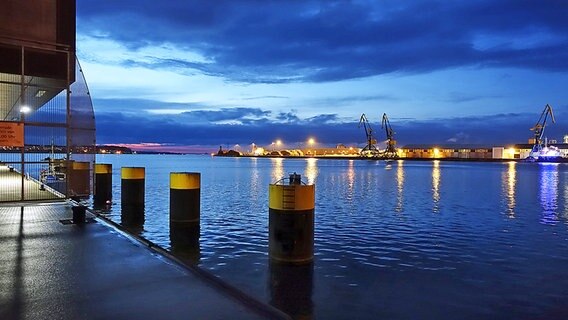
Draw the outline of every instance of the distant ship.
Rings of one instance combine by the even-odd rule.
[[[530,162],[564,162],[566,159],[562,155],[558,148],[554,146],[546,146],[546,143],[545,146],[537,150],[531,151],[530,155],[526,160]]]
[[[532,150],[529,155],[525,160],[531,162],[564,162],[566,159],[562,155],[558,148],[553,146],[548,146],[548,141],[546,137],[544,137],[544,132],[546,125],[547,120],[550,115],[551,122],[555,124],[555,120],[552,108],[548,103],[543,110],[539,119],[533,128],[531,128],[531,131],[534,131],[534,144]],[[544,146],[543,143],[543,137],[544,139]]]

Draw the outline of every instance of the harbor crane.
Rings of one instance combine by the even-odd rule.
[[[377,140],[373,137],[373,131],[371,126],[365,114],[363,113],[360,118],[359,127],[363,126],[366,134],[367,142],[366,146],[361,150],[360,155],[370,157],[375,157],[379,155],[379,151],[376,147]]]
[[[546,141],[543,147],[543,142],[544,132],[549,115],[552,123],[555,123],[555,120],[552,108],[549,104],[546,104],[535,126],[529,130],[534,131],[534,144],[529,157],[537,159],[542,152],[543,148],[547,148]]]
[[[396,141],[394,138],[394,132],[391,126],[388,118],[386,114],[387,113],[383,113],[381,128],[386,130],[386,147],[383,153],[382,152],[382,157],[390,159],[398,157],[396,149]]]

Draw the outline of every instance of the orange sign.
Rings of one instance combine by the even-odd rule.
[[[24,147],[24,127],[23,123],[19,122],[0,122],[0,146],[9,147]]]

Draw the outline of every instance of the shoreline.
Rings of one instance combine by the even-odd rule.
[[[271,158],[294,159],[319,159],[342,160],[359,160],[378,161],[382,160],[387,161],[387,160],[394,161],[401,160],[408,161],[431,161],[435,160],[444,161],[467,162],[524,162],[531,163],[520,159],[510,159],[488,158],[451,158],[447,157],[443,158],[426,158],[408,157],[391,159],[367,157],[355,156],[287,156],[267,155],[263,156],[247,155],[234,156],[228,155],[213,155],[213,157],[230,158]],[[553,162],[551,163],[561,163],[568,162],[568,158]]]

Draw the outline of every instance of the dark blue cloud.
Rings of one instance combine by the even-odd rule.
[[[299,118],[294,111],[292,111],[285,113],[286,112],[282,112],[277,115],[276,119],[283,122],[299,122],[300,120]]]
[[[317,123],[315,124],[324,124],[336,122],[338,121],[338,118],[336,114],[322,114],[309,118],[305,120],[311,124]]]
[[[186,61],[169,57],[155,57],[143,61],[125,61],[131,65],[143,65],[153,68],[170,68],[219,76],[235,81],[272,83],[298,81],[321,82],[357,78],[393,72],[417,73],[462,66],[495,67],[513,67],[564,72],[568,70],[568,7],[563,0],[535,1],[526,0],[442,1],[437,0],[405,1],[228,1],[173,1],[129,0],[106,2],[83,0],[78,2],[78,33],[109,38],[135,49],[149,45],[170,44],[180,49],[198,52],[206,58],[207,62]]]

